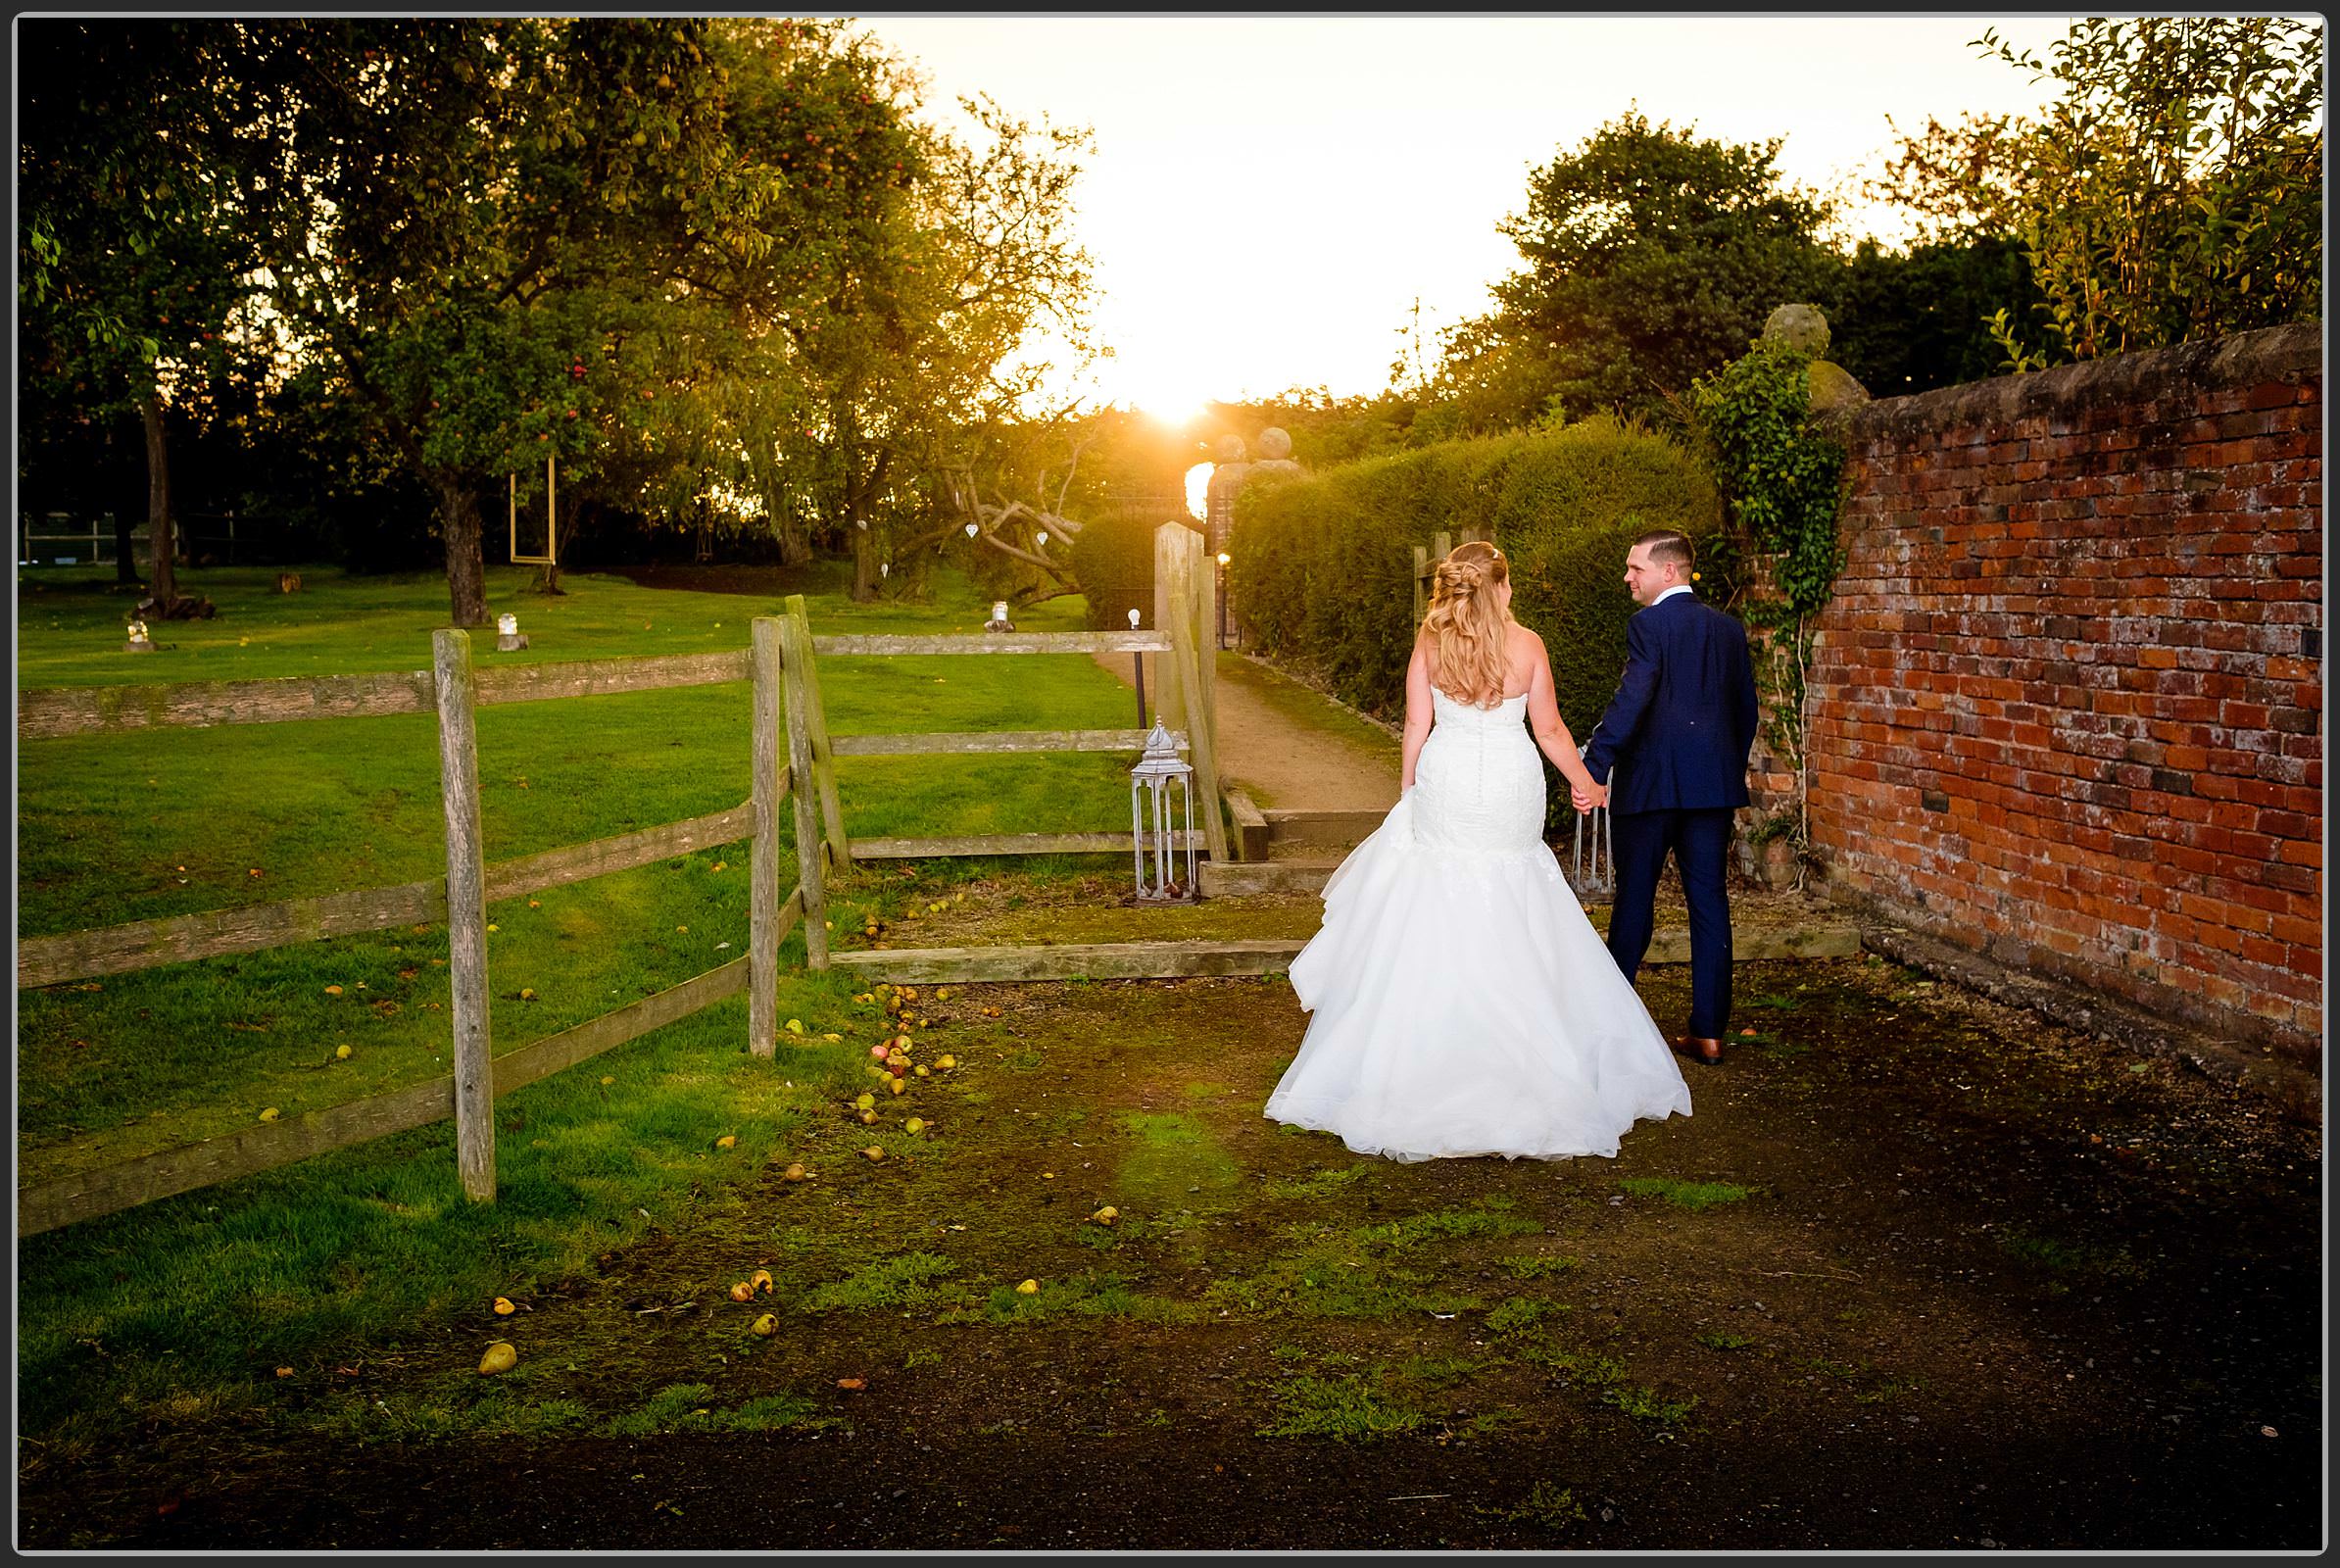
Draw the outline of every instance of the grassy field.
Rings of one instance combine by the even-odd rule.
[[[745,1003],[737,999],[501,1102],[500,1201],[489,1211],[457,1200],[447,1123],[28,1241],[24,1248],[22,1380],[27,1431],[68,1420],[117,1422],[146,1397],[233,1403],[251,1363],[334,1340],[383,1336],[513,1272],[557,1274],[676,1206],[799,1118],[819,1069],[790,1076],[744,1056]],[[427,714],[44,740],[19,746],[19,935],[38,935],[426,878],[443,872],[435,731]],[[447,1071],[447,935],[432,924],[24,992],[18,1000],[18,1170],[27,1183],[378,1093]],[[446,618],[438,577],[360,578],[310,568],[299,595],[278,595],[270,570],[190,572],[219,617],[157,627],[158,655],[120,653],[123,601],[102,581],[45,570],[20,576],[19,686],[275,677],[428,667],[430,630]],[[727,808],[751,787],[746,684],[484,709],[478,715],[483,825],[492,860]],[[742,842],[489,907],[491,1020],[499,1054],[701,973],[746,951],[749,844]],[[757,595],[650,591],[618,577],[572,575],[557,599],[526,592],[526,572],[491,572],[491,607],[517,611],[532,648],[482,662],[662,655],[747,646],[752,617],[805,590],[816,631],[972,632],[985,612],[970,584],[943,577],[944,604],[850,605],[833,570]],[[1127,821],[1126,759],[1104,755],[976,760],[850,759],[839,765],[849,831],[860,835],[1116,829]],[[832,732],[1130,726],[1128,693],[1085,657],[825,660],[820,670]],[[842,983],[803,974],[801,935],[784,951],[783,1015],[836,1033],[850,997]],[[841,929],[902,912],[895,867],[835,883],[832,917]],[[1060,600],[1026,613],[1025,629],[1079,629],[1080,605]],[[1096,863],[1065,858],[1019,869],[1042,882]],[[737,1134],[736,1155],[709,1163],[715,1127]],[[984,871],[972,862],[943,870],[940,887]]]

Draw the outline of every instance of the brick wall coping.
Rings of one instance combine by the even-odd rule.
[[[2117,356],[1855,405],[1842,416],[1842,433],[1853,442],[1905,440],[1925,432],[1961,427],[2002,426],[2025,418],[2065,416],[2107,402],[2146,402],[2175,386],[2191,389],[2243,386],[2321,374],[2322,323],[2302,321],[2157,350]]]

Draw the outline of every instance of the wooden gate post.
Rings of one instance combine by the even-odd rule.
[[[749,983],[749,1048],[753,1055],[769,1058],[775,1053],[780,907],[780,745],[782,691],[782,622],[776,617],[752,618],[751,673],[753,686],[752,767],[755,829],[751,858],[752,892]]]
[[[831,741],[826,723],[807,613],[802,595],[790,595],[784,603],[788,614],[796,623],[803,655],[795,688],[804,694],[809,732],[813,781],[817,791],[832,865],[840,871],[850,871],[853,864],[843,821]]]
[[[781,618],[782,673],[786,689],[786,720],[792,784],[790,789],[808,968],[821,971],[829,967],[822,840],[809,721],[810,702],[804,686],[813,661],[807,622],[801,612],[802,598],[791,598],[799,612]]]
[[[1183,524],[1174,522],[1160,524],[1154,532],[1152,628],[1166,636],[1172,636],[1178,602],[1176,584],[1187,536],[1201,537]],[[1156,657],[1155,718],[1172,731],[1190,730],[1186,693],[1174,652]]]
[[[1210,574],[1205,564],[1203,535],[1175,521],[1156,529],[1155,575],[1159,629],[1169,636],[1173,649],[1161,662],[1164,716],[1174,729],[1180,726],[1168,716],[1175,709],[1189,737],[1196,815],[1201,819],[1210,858],[1224,864],[1232,858],[1220,798],[1215,750],[1215,705],[1203,673],[1205,661],[1216,656],[1206,634]]]
[[[452,628],[433,632],[433,672],[439,732],[446,850],[453,1072],[459,1177],[467,1200],[492,1202],[496,1192],[490,1026],[488,1011],[484,860],[473,710],[475,685],[467,632]]]

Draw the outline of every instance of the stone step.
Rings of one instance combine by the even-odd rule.
[[[1388,814],[1386,810],[1269,808],[1262,811],[1271,851],[1277,846],[1299,845],[1339,849],[1352,848],[1380,827]]]
[[[1203,861],[1199,868],[1199,883],[1204,899],[1229,898],[1259,894],[1299,894],[1319,892],[1341,860],[1339,856],[1297,856],[1242,862]]]
[[[1297,938],[955,948],[866,950],[833,954],[832,964],[859,974],[895,982],[939,983],[1060,980],[1078,978],[1171,978],[1204,976],[1251,976],[1282,973],[1305,943]]]

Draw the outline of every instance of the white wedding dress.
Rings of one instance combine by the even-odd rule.
[[[1263,1109],[1272,1120],[1338,1134],[1351,1151],[1404,1160],[1489,1154],[1544,1159],[1618,1152],[1620,1136],[1638,1119],[1690,1113],[1689,1093],[1667,1043],[1607,951],[1541,837],[1546,799],[1539,754],[1525,724],[1525,693],[1483,710],[1434,691],[1435,724],[1418,758],[1415,784],[1327,881],[1322,927],[1289,968],[1301,1006],[1314,1014],[1298,1052]]]

